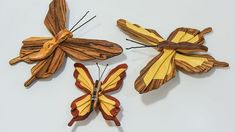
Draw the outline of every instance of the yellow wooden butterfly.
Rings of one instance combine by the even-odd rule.
[[[83,90],[86,94],[78,98],[72,102],[71,107],[71,112],[73,116],[73,119],[69,122],[68,126],[72,126],[75,121],[78,121],[86,119],[92,111],[96,109],[97,107],[98,106],[105,120],[113,120],[117,126],[120,126],[120,123],[116,117],[120,110],[119,105],[120,107],[120,102],[115,98],[109,95],[107,95],[107,93],[118,90],[122,84],[124,79],[126,75],[126,71],[128,66],[126,64],[122,64],[118,66],[109,72],[108,76],[106,77],[104,81],[101,81],[102,76],[104,72],[102,74],[99,78],[99,80],[95,80],[95,84],[88,70],[83,64],[77,63],[73,66],[75,66],[74,76],[76,80],[76,85],[79,89]]]
[[[204,40],[204,35],[212,31],[212,28],[207,28],[201,31],[196,29],[188,28],[179,28],[172,32],[170,36],[166,40],[158,34],[155,30],[151,29],[145,29],[140,26],[136,24],[134,24],[122,19],[117,20],[117,24],[120,28],[128,33],[133,37],[144,43],[138,43],[145,45],[143,47],[152,47],[160,51],[160,54],[151,60],[144,69],[141,70],[140,75],[135,82],[135,86],[136,90],[140,93],[145,93],[158,88],[174,77],[176,72],[176,68],[180,70],[184,71],[188,73],[203,73],[207,72],[211,69],[216,66],[223,67],[227,67],[230,65],[225,62],[220,62],[216,60],[211,56],[207,54],[192,54],[195,52],[205,52],[209,49],[205,46],[203,46]]]

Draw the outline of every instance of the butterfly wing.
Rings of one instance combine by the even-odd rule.
[[[23,42],[22,41],[23,45],[21,48],[19,56],[9,61],[11,62],[8,62],[12,65],[17,63],[21,61],[23,61],[27,63],[31,63],[36,62],[31,60],[28,57],[33,54],[39,51],[45,42],[46,42],[52,39],[53,38],[41,37],[31,37],[27,39],[26,38]]]
[[[51,33],[54,36],[59,32],[67,27],[65,25],[66,21],[66,12],[67,14],[66,4],[65,0],[54,0],[50,3],[48,12],[44,21],[44,23],[47,28]]]
[[[220,62],[216,60],[211,56],[206,54],[202,55],[203,54],[193,55],[185,55],[178,53],[175,56],[175,63],[178,68],[183,71],[189,73],[202,73],[207,72],[212,69],[212,68],[216,66],[221,67],[228,67],[229,65],[228,63],[224,62]]]
[[[196,44],[193,46],[197,46],[205,49],[203,50],[199,49],[201,48],[197,48],[191,49],[193,48],[187,49],[187,47],[183,46],[176,50],[182,53],[188,53],[202,51],[207,51],[207,48],[206,48],[201,45],[204,43],[205,39],[204,40],[204,35],[212,31],[212,28],[207,28],[201,31],[196,29],[189,28],[185,28],[181,27],[182,28],[177,28],[176,30],[171,33],[167,40],[171,42],[172,42],[176,43],[180,45],[180,43],[187,43],[187,46],[190,47],[190,44]]]
[[[92,60],[96,59],[103,60],[116,56],[121,54],[123,50],[118,44],[104,40],[83,39],[80,38],[68,38],[66,41],[61,44],[60,43],[60,47],[68,54],[68,56],[77,60],[85,61]]]
[[[175,63],[177,67],[183,71],[190,73],[198,73],[207,72],[211,69],[216,66],[222,67],[226,67],[230,65],[229,64],[225,62],[220,62],[216,60],[211,56],[206,54],[204,55],[200,54],[198,55],[182,54],[184,53],[188,53],[197,51],[196,49],[194,50],[176,50],[182,52],[180,53],[176,53],[175,58]],[[207,28],[201,31],[196,29],[186,28],[179,28],[174,31],[171,34],[168,39],[169,41],[177,43],[186,42],[192,45],[201,45],[205,42],[204,35],[207,33],[211,32],[212,30],[211,28]]]
[[[99,104],[100,102],[99,108],[104,118],[104,119],[109,120],[110,120],[114,121],[117,126],[120,126],[120,123],[116,117],[120,110],[120,102],[115,98],[111,96],[102,94],[102,95],[99,96]]]
[[[34,80],[39,79],[44,79],[49,77],[55,73],[64,63],[65,57],[65,53],[59,48],[57,48],[48,58],[40,61],[31,69],[31,74],[32,74],[31,78],[27,81],[24,83],[25,87],[28,87]]]
[[[82,120],[85,120],[89,115],[91,111],[91,94],[85,94],[85,95],[78,98],[72,102],[71,107],[71,112],[73,116],[72,120],[68,123],[68,126],[72,126],[74,122]]]
[[[126,64],[122,64],[110,71],[110,72],[106,78],[102,83],[101,87],[101,91],[99,95],[99,102],[100,106],[99,107],[104,119],[109,120],[113,120],[117,126],[120,126],[120,123],[116,117],[120,110],[119,105],[120,107],[120,102],[115,98],[111,96],[107,95],[104,94],[110,92],[117,90],[118,89],[119,89],[122,84],[123,80],[124,79],[126,75],[126,71],[128,67]]]
[[[91,111],[91,101],[92,95],[91,97],[94,88],[94,84],[91,76],[88,70],[84,65],[80,63],[77,63],[73,66],[75,67],[74,76],[76,80],[76,86],[81,89],[87,93],[85,95],[80,97],[72,102],[71,107],[71,112],[73,116],[73,118],[69,123],[69,124],[67,125],[72,126],[75,121],[78,121],[86,119],[89,115]]]
[[[87,93],[92,93],[94,88],[94,83],[92,78],[88,70],[84,65],[80,63],[77,63],[73,66],[75,67],[74,76],[76,80],[76,83],[75,83],[77,87],[81,89]]]
[[[123,19],[119,19],[117,22],[118,27],[124,31],[128,33],[140,41],[144,42],[145,43],[147,44],[145,45],[156,45],[160,42],[164,41],[164,40],[155,30],[151,29],[146,29],[136,24],[133,24]]]
[[[50,56],[45,59],[38,62],[31,70],[32,75],[30,79],[24,83],[26,87],[30,85],[35,79],[40,79],[49,77],[54,73],[62,66],[64,62],[65,54],[60,48],[57,48]],[[53,0],[49,6],[49,10],[46,17],[44,22],[49,31],[55,36],[58,32],[65,28],[66,16],[66,7],[65,0]],[[24,61],[28,63],[32,63],[35,62],[29,59],[29,55],[31,55],[38,52],[42,48],[43,44],[49,40],[49,38],[41,38],[33,37],[35,38],[30,38],[23,41],[24,44],[21,50],[20,56],[15,58],[9,62],[11,63],[9,64],[14,64],[20,61]]]
[[[174,78],[176,70],[175,71],[174,57],[176,52],[172,50],[170,50],[164,49],[161,53],[150,61],[143,70],[141,70],[139,77],[136,79],[135,84],[135,88],[140,94],[148,92],[158,88],[173,78]]]
[[[114,91],[118,89],[119,89],[123,82],[123,78],[124,79],[126,75],[126,71],[128,67],[126,64],[120,64],[122,65],[118,65],[117,67],[110,71],[108,75],[102,83],[101,88],[102,93],[106,93]]]

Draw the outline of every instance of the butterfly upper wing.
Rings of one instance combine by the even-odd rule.
[[[111,96],[102,94],[102,95],[99,96],[99,108],[104,118],[104,119],[109,120],[113,120],[117,126],[120,126],[120,123],[116,117],[120,110],[120,102],[115,98]]]
[[[76,80],[76,83],[75,83],[77,87],[83,90],[87,93],[91,94],[93,91],[94,87],[94,83],[92,78],[88,70],[84,65],[80,63],[77,63],[73,66],[75,67],[74,76]]]
[[[66,41],[61,44],[60,43],[60,47],[67,53],[67,55],[77,60],[85,61],[90,60],[98,59],[100,60],[104,60],[121,54],[123,50],[118,44],[104,40],[85,39],[79,38],[68,38]]]
[[[53,38],[41,37],[31,37],[27,39],[26,38],[23,42],[22,41],[23,45],[21,48],[19,56],[9,61],[11,62],[8,62],[12,65],[17,63],[21,61],[23,61],[27,63],[31,63],[36,62],[31,60],[28,57],[33,54],[39,51],[45,42],[46,42],[52,39]]]
[[[189,28],[185,28],[181,27],[182,28],[177,28],[176,30],[171,33],[167,40],[172,42],[180,44],[181,43],[187,43],[189,47],[191,45],[189,44],[194,44],[199,47],[201,47],[203,48],[202,44],[204,43],[205,39],[204,40],[204,35],[212,31],[212,28],[207,28],[201,31],[196,29]],[[204,47],[204,50],[201,50],[197,48],[193,49],[187,49],[187,47],[183,47],[177,50],[178,51],[184,53],[188,53],[202,51],[207,51],[207,48]]]
[[[71,112],[73,116],[72,120],[68,123],[68,126],[72,126],[74,122],[86,119],[89,115],[91,111],[91,94],[85,94],[85,95],[78,98],[72,102],[71,107]]]
[[[125,31],[126,32],[127,32],[131,35],[135,37],[139,40],[143,42],[147,45],[156,45],[160,42],[164,41],[164,40],[155,30],[151,29],[146,29],[136,24],[133,24],[123,19],[119,19],[117,22],[118,27]]]
[[[44,23],[47,28],[51,33],[51,34],[55,36],[57,33],[61,31],[61,30],[66,28],[66,12],[67,14],[66,4],[65,0],[54,0],[50,3],[48,12],[44,21]]]
[[[118,66],[112,70],[110,72],[103,82],[102,81],[101,89],[102,93],[106,93],[111,92],[117,90],[121,86],[126,75],[126,74],[125,70],[126,71],[128,67],[126,64],[122,64]]]
[[[36,79],[42,79],[47,78],[54,74],[64,63],[65,57],[65,53],[59,48],[57,48],[48,58],[40,61],[31,69],[31,74],[32,74],[31,78],[27,81],[26,81],[24,85],[27,87],[28,86]]]

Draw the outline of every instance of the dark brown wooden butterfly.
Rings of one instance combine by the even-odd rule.
[[[32,74],[31,78],[24,83],[25,87],[29,86],[34,80],[48,78],[61,68],[64,63],[66,57],[68,56],[76,60],[83,61],[87,61],[96,59],[100,60],[104,60],[118,55],[122,53],[122,48],[117,44],[104,40],[97,40],[77,38],[72,38],[72,33],[80,27],[73,30],[78,23],[70,30],[66,29],[66,16],[67,12],[65,0],[53,0],[49,6],[49,10],[44,21],[45,25],[50,32],[54,37],[31,37],[23,41],[23,45],[20,51],[20,55],[9,62],[12,65],[18,62],[23,61],[27,63],[37,63],[31,70]],[[93,18],[86,22],[86,23],[93,19]],[[80,18],[79,23],[81,19]]]

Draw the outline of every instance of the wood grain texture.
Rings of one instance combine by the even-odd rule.
[[[60,45],[60,48],[67,53],[67,55],[77,60],[80,60],[85,61],[97,59],[102,60],[108,59],[114,56],[116,56],[123,52],[123,50],[118,44],[104,40],[87,39],[77,38],[70,38]]]
[[[144,28],[140,26],[137,24],[132,24],[132,23],[127,21],[123,19],[119,19],[117,22],[117,26],[124,31],[128,33],[128,35],[129,35],[137,39],[142,42],[143,42],[147,45],[156,45],[160,42],[164,41],[164,40],[155,30],[151,29]]]
[[[29,80],[25,82],[25,86],[28,87],[34,81],[38,79],[42,79],[50,77],[61,68],[64,63],[67,56],[71,57],[77,61],[85,61],[92,60],[96,59],[103,60],[116,56],[122,53],[122,48],[117,44],[108,41],[102,40],[77,39],[73,38],[73,34],[66,28],[66,19],[67,11],[66,4],[65,0],[54,0],[50,3],[48,12],[44,21],[45,25],[50,32],[54,36],[50,38],[36,37],[31,37],[23,41],[23,45],[21,48],[19,56],[13,59],[8,62],[12,65],[17,63],[21,61],[28,63],[37,63],[31,70],[32,75]]]
[[[51,33],[53,36],[57,36],[55,35],[61,31],[61,30],[66,28],[66,21],[67,9],[65,0],[54,0],[50,3],[48,12],[44,21],[44,23],[47,28]]]
[[[163,85],[170,80],[175,77],[176,72],[177,68],[186,73],[196,74],[208,72],[210,70],[214,67],[227,67],[230,65],[227,63],[218,61],[211,56],[207,54],[196,54],[196,52],[207,52],[208,48],[203,45],[205,40],[204,35],[212,31],[212,28],[207,28],[201,31],[196,29],[190,28],[186,28],[182,27],[175,30],[169,35],[168,39],[164,40],[156,31],[152,30],[148,30],[136,24],[132,24],[132,23],[122,19],[119,19],[117,22],[118,27],[124,31],[129,33],[129,35],[134,36],[139,40],[146,43],[146,45],[157,45],[152,48],[159,50],[161,53],[151,60],[141,71],[138,77],[135,82],[135,88],[140,94],[148,92],[159,88]]]

